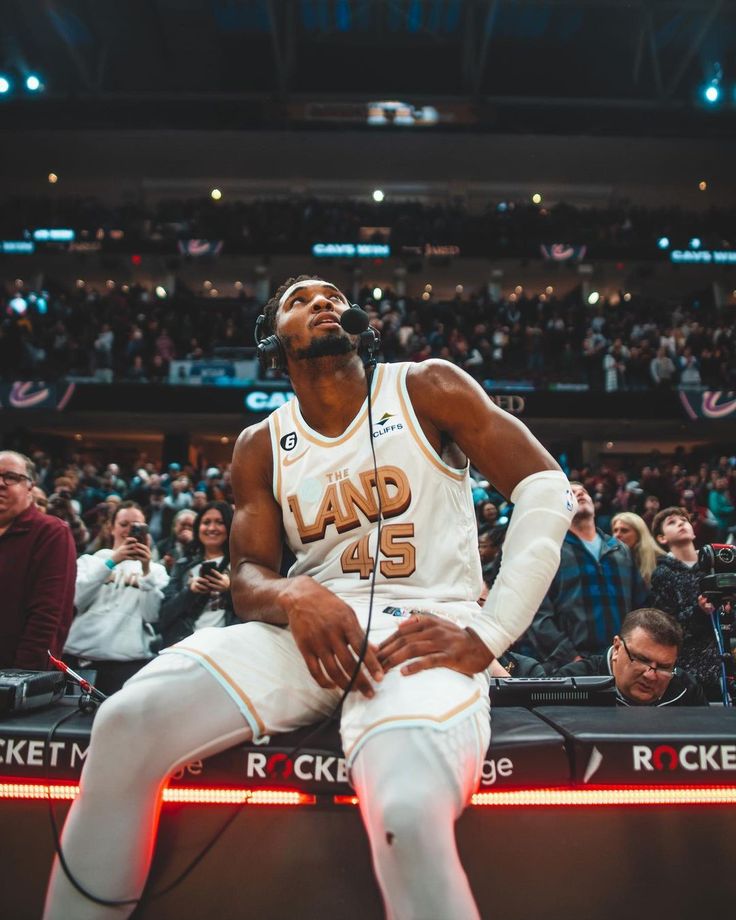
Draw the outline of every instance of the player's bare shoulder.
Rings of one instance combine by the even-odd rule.
[[[407,385],[410,391],[422,388],[428,388],[435,392],[452,387],[464,388],[473,383],[473,379],[463,370],[451,362],[441,359],[428,359],[411,365],[407,377]]]
[[[268,418],[244,429],[238,437],[233,451],[232,468],[232,482],[236,500],[248,490],[258,486],[270,488],[273,466],[270,432]]]
[[[491,406],[490,401],[478,383],[463,370],[450,362],[439,359],[429,359],[410,366],[407,376],[407,387],[412,404],[419,417],[430,421],[443,430],[450,430],[447,423],[455,421],[473,407],[480,405],[484,408]]]

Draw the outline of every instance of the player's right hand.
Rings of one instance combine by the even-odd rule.
[[[292,580],[287,598],[289,625],[297,645],[312,676],[319,685],[326,689],[346,689],[355,670],[356,662],[362,648],[365,635],[352,608],[307,575]],[[352,687],[368,698],[375,694],[370,680],[381,681],[383,670],[378,660],[376,648],[370,642],[366,649],[364,661]]]

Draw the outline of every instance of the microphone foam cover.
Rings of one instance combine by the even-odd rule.
[[[359,307],[355,306],[351,306],[342,314],[340,322],[345,331],[352,335],[357,335],[367,330],[369,323],[369,317],[367,313]]]

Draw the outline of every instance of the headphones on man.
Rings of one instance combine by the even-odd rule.
[[[260,314],[256,320],[254,335],[259,365],[263,371],[272,370],[282,372],[286,371],[287,363],[286,355],[282,344],[277,334],[273,334],[264,337],[263,328],[266,318],[265,314]],[[349,309],[365,316],[365,328],[359,332],[358,353],[366,365],[375,363],[376,356],[380,347],[380,333],[368,324],[367,314],[358,306],[353,303]]]

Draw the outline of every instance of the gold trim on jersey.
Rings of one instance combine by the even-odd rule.
[[[279,504],[281,503],[281,448],[280,444],[281,436],[281,430],[278,415],[278,411],[272,414],[274,429],[275,442],[272,442],[272,446],[275,480],[274,486],[276,499]]]
[[[356,416],[342,435],[335,439],[319,436],[317,432],[313,433],[305,427],[307,423],[302,423],[297,412],[296,399],[292,399],[289,404],[289,409],[295,426],[303,437],[310,442],[321,447],[337,447],[345,443],[363,423],[368,413],[367,399],[361,412]],[[370,398],[373,404],[377,400],[383,380],[385,364],[378,364],[375,372],[376,376],[375,383],[372,387]]]
[[[268,735],[266,727],[250,699],[234,681],[226,671],[210,656],[198,649],[185,646],[185,645],[178,644],[171,647],[171,652],[182,651],[200,658],[207,662],[208,666],[211,668],[226,681],[228,685],[247,707],[258,727],[260,735]]]
[[[368,734],[382,727],[390,724],[411,721],[422,721],[440,724],[450,721],[465,710],[470,708],[480,700],[481,692],[478,688],[470,698],[459,704],[451,710],[439,716],[430,715],[426,713],[409,713],[396,716],[392,716],[381,719],[364,728],[345,754],[347,760],[350,760],[356,748],[361,744]]]
[[[407,398],[404,394],[401,375],[397,380],[397,389],[399,398],[407,425],[415,441],[429,461],[440,471],[456,481],[461,482],[466,479],[466,470],[460,472],[448,466],[432,451],[425,441],[425,435],[417,431],[411,406],[407,406]],[[403,376],[404,383],[407,377]],[[419,425],[418,418],[416,424]]]

